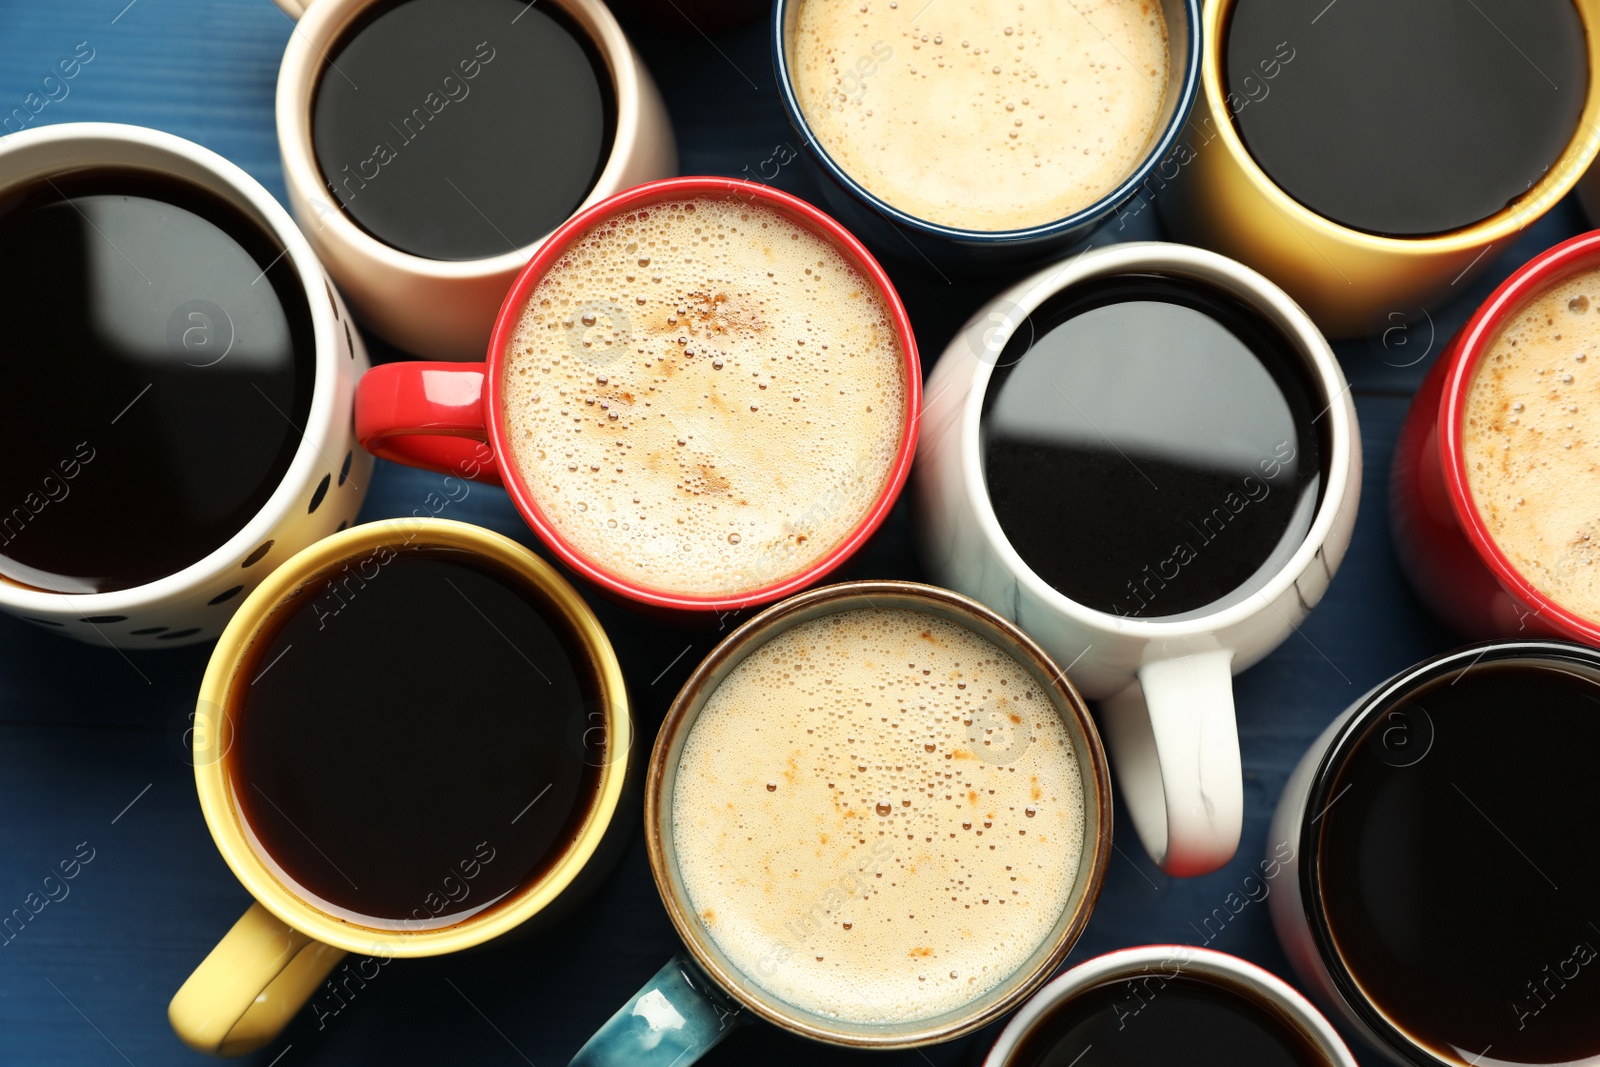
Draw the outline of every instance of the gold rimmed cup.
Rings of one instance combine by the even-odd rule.
[[[1112,805],[1106,757],[1086,705],[1061,670],[1022,630],[976,602],[947,590],[906,581],[862,581],[822,587],[788,598],[746,623],[718,645],[687,680],[668,712],[649,760],[645,791],[645,832],[650,865],[670,920],[686,946],[588,1042],[573,1061],[574,1067],[687,1067],[743,1020],[758,1018],[797,1035],[836,1046],[883,1049],[917,1047],[953,1039],[991,1023],[1021,1003],[1053,975],[1082,932],[1098,897],[1110,849]],[[1020,966],[979,995],[942,1014],[899,1022],[857,1023],[818,1014],[782,1000],[719,949],[687,890],[674,843],[674,792],[686,741],[709,699],[736,668],[763,645],[805,623],[842,613],[883,609],[909,611],[949,623],[985,640],[1015,661],[1042,690],[1063,727],[1077,764],[1083,805],[1082,846],[1070,890],[1056,921]]]
[[[344,530],[299,553],[270,575],[242,605],[216,646],[201,686],[193,729],[195,773],[201,809],[221,855],[255,901],[178,991],[169,1008],[169,1021],[185,1044],[212,1054],[237,1056],[272,1041],[348,952],[381,960],[438,955],[475,947],[540,919],[561,913],[601,881],[621,850],[636,804],[625,795],[635,761],[629,701],[621,669],[607,636],[582,598],[553,568],[513,540],[467,523],[428,518],[379,521]],[[352,562],[418,551],[449,550],[491,565],[524,588],[563,623],[581,650],[599,703],[578,731],[586,761],[599,772],[579,826],[552,861],[503,899],[451,925],[410,924],[366,925],[309,897],[261,847],[238,798],[229,759],[240,739],[237,724],[240,691],[258,676],[252,651],[281,611],[294,609],[305,591]]]

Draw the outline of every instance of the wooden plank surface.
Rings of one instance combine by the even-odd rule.
[[[0,1064],[175,1064],[204,1062],[175,1041],[164,1016],[170,995],[249,902],[211,845],[179,743],[208,650],[131,654],[82,646],[0,616],[0,912],[19,906],[50,869],[85,842],[95,853],[64,899],[48,905],[0,953]],[[1156,941],[1204,943],[1203,924],[1263,855],[1268,819],[1290,767],[1332,716],[1382,677],[1456,643],[1425,614],[1398,572],[1387,532],[1387,477],[1393,442],[1414,388],[1449,334],[1493,286],[1527,256],[1585,227],[1569,202],[1520,237],[1489,273],[1426,324],[1382,340],[1338,346],[1356,395],[1365,457],[1360,519],[1349,554],[1326,599],[1297,635],[1236,683],[1247,804],[1243,847],[1231,867],[1202,879],[1172,881],[1154,868],[1119,814],[1114,857],[1100,905],[1072,960],[1115,948]],[[244,1062],[258,1065],[431,1063],[559,1065],[674,949],[675,943],[637,841],[607,886],[562,928],[519,945],[389,966],[335,1018],[302,1013],[279,1041]],[[133,122],[179,133],[230,157],[282,199],[272,106],[277,65],[293,24],[266,0],[17,0],[0,6],[0,113],[21,104],[55,62],[86,40],[96,52],[64,98],[45,107],[36,123],[93,120]],[[636,41],[666,95],[681,147],[683,173],[753,173],[778,144],[799,145],[778,107],[764,22],[715,37],[636,32]],[[667,631],[597,602],[639,702],[639,726],[651,738],[672,695],[716,635]],[[706,1064],[975,1063],[994,1031],[921,1052],[851,1056],[754,1025],[736,1033]],[[913,315],[927,364],[961,323],[1008,278],[997,275],[955,284],[896,266],[892,268]],[[1292,979],[1263,906],[1251,904],[1209,942]],[[380,463],[361,519],[410,514],[440,482],[435,476]],[[919,577],[902,505],[881,537],[844,577]],[[477,487],[448,514],[530,542],[533,538],[499,490]],[[1125,229],[1095,235],[1095,242],[1161,236],[1154,212],[1143,212]],[[773,184],[815,199],[803,159],[784,167]]]

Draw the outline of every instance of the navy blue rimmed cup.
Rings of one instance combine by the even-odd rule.
[[[801,0],[775,0],[771,22],[775,76],[785,112],[823,180],[819,183],[829,210],[877,254],[915,265],[966,272],[989,267],[1015,267],[1044,261],[1078,243],[1150,182],[1158,185],[1175,179],[1179,156],[1173,150],[1198,92],[1201,54],[1200,0],[1159,0],[1168,29],[1169,77],[1159,129],[1140,162],[1116,188],[1091,205],[1054,222],[1025,229],[1001,231],[970,230],[941,225],[909,215],[873,194],[842,168],[821,145],[803,113],[791,81],[789,61]]]

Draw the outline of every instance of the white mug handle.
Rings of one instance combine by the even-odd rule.
[[[1236,852],[1241,833],[1243,803],[1241,766],[1232,690],[1232,650],[1217,649],[1144,664],[1133,684],[1100,704],[1107,746],[1129,812],[1147,852],[1166,873],[1183,877],[1206,874],[1225,865]]]
[[[303,15],[313,0],[272,0],[280,9],[291,18],[297,20]]]

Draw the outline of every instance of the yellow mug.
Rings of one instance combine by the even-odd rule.
[[[177,992],[167,1012],[174,1031],[188,1046],[213,1055],[237,1055],[258,1049],[278,1035],[348,952],[382,959],[429,956],[467,949],[519,928],[547,925],[602,881],[626,845],[630,820],[613,818],[619,811],[636,818],[638,805],[628,796],[639,788],[628,696],[615,652],[597,619],[569,583],[537,556],[510,539],[467,523],[424,518],[379,521],[342,531],[298,553],[268,577],[239,608],[213,652],[200,691],[193,732],[196,780],[203,814],[224,860],[256,900]],[[293,607],[306,586],[383,550],[441,549],[461,551],[495,565],[498,572],[523,580],[541,602],[559,612],[589,660],[597,692],[601,720],[583,731],[584,759],[599,772],[581,827],[555,860],[503,900],[452,925],[422,929],[373,928],[330,913],[274,872],[277,865],[264,856],[234,794],[229,761],[236,756],[238,691],[249,684],[249,649],[278,611]]]
[[[1206,0],[1202,21],[1202,88],[1181,143],[1146,187],[1176,239],[1216,250],[1261,272],[1289,293],[1329,337],[1359,337],[1395,326],[1398,318],[1436,307],[1492,262],[1492,252],[1504,250],[1520,231],[1543,216],[1573,189],[1600,150],[1600,0],[1573,0],[1583,23],[1590,69],[1587,92],[1578,124],[1564,151],[1529,191],[1495,214],[1475,224],[1441,234],[1410,237],[1383,236],[1348,228],[1307,208],[1276,185],[1247,150],[1232,116],[1240,100],[1223,85],[1228,22],[1235,0]]]

